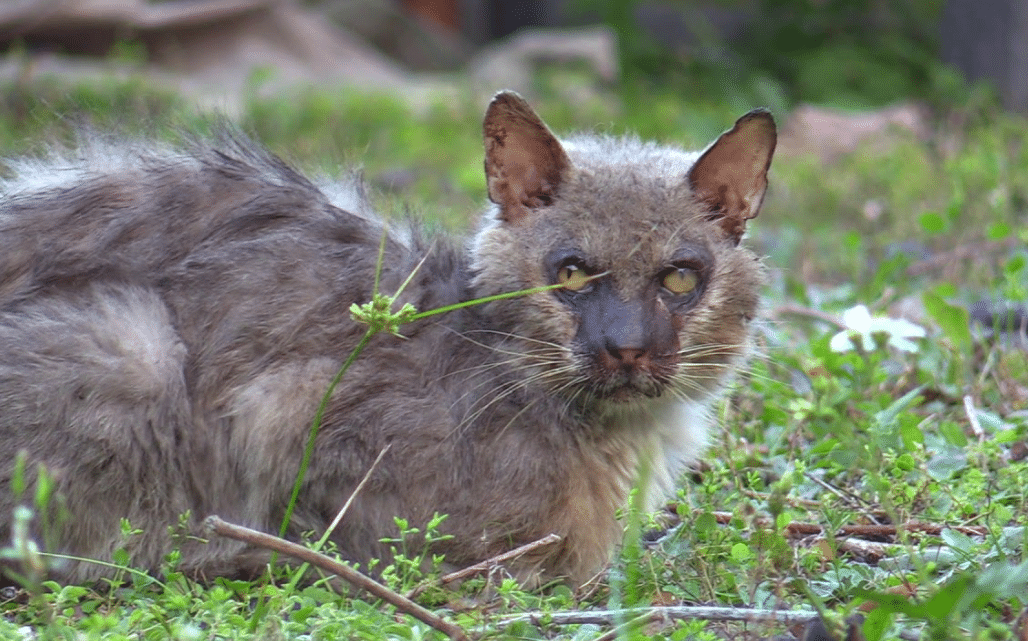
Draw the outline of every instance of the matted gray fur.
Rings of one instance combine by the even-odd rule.
[[[513,563],[509,570],[526,585],[560,576],[578,585],[603,568],[623,534],[617,515],[642,468],[651,507],[668,495],[684,465],[701,454],[707,437],[710,408],[746,351],[763,275],[758,259],[738,241],[761,204],[775,139],[774,120],[764,111],[751,112],[703,153],[690,153],[629,139],[583,136],[559,142],[519,96],[505,91],[492,100],[484,122],[490,206],[473,241],[388,229],[378,288],[391,294],[415,271],[398,301],[426,310],[479,297],[557,283],[562,288],[462,309],[402,326],[406,340],[387,334],[376,335],[331,396],[288,533],[323,532],[365,476],[369,477],[331,537],[343,555],[359,562],[386,555],[398,515],[419,528],[435,513],[447,514],[441,532],[453,536],[436,547],[454,567],[475,562],[555,532],[563,539]],[[50,551],[107,562],[122,547],[137,567],[157,572],[170,549],[181,549],[181,569],[206,577],[259,571],[267,557],[232,540],[198,540],[207,515],[275,533],[282,520],[317,406],[337,370],[366,329],[347,310],[371,299],[382,226],[355,179],[323,190],[246,138],[231,132],[173,147],[150,142],[90,142],[59,155],[10,163],[0,202],[0,536],[9,541],[13,508],[30,501],[38,464],[53,477],[58,496],[35,518],[35,535]],[[57,577],[81,582],[113,573],[107,565],[65,560],[54,564]],[[27,456],[29,489],[17,497],[11,480],[19,452]],[[142,531],[124,538],[121,519]]]

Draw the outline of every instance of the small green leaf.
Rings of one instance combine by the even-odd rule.
[[[951,580],[920,606],[921,618],[941,620],[951,617],[955,614],[961,614],[964,612],[958,611],[957,604],[964,602],[967,606],[965,597],[974,587],[974,580],[972,576],[965,574],[958,576]]]
[[[810,448],[809,452],[814,455],[821,455],[829,453],[834,449],[839,446],[839,441],[833,438],[829,438],[821,441]]]
[[[1004,265],[1004,271],[1009,275],[1013,276],[1024,270],[1026,263],[1025,255],[1019,254],[1008,259]]]
[[[999,432],[995,435],[993,441],[998,444],[1008,444],[1016,442],[1020,439],[1020,432],[1016,429],[1007,429]]]
[[[1009,225],[1003,222],[997,222],[988,227],[987,235],[990,240],[1000,240],[1009,236],[1011,232]]]
[[[905,422],[900,428],[900,432],[904,447],[909,450],[913,450],[919,445],[924,444],[924,434],[918,424],[913,422]]]
[[[923,300],[927,312],[940,327],[944,335],[957,349],[962,350],[971,349],[972,339],[969,327],[969,315],[967,310],[962,307],[949,304],[937,294],[932,292],[926,292],[923,296]]]
[[[949,480],[953,475],[967,467],[967,459],[966,455],[962,450],[955,448],[950,448],[942,452],[935,454],[928,462],[926,468],[927,473],[935,480],[941,482]]]
[[[947,221],[939,212],[929,211],[920,216],[919,221],[923,229],[930,234],[937,234],[945,232],[948,227]]]
[[[731,547],[730,555],[732,559],[739,563],[744,563],[753,557],[753,552],[745,543],[736,543]]]
[[[704,533],[714,531],[717,527],[717,522],[715,516],[710,512],[704,512],[697,517],[693,526],[694,531],[698,533]]]
[[[976,547],[973,541],[966,535],[950,528],[946,528],[940,533],[940,537],[946,545],[966,558],[972,558]]]
[[[905,410],[920,396],[924,386],[919,386],[908,392],[884,409],[876,413],[875,418],[876,425],[881,428],[886,428],[891,426],[896,420],[899,415]]]
[[[944,438],[948,444],[960,448],[965,447],[968,442],[967,437],[964,433],[962,428],[956,423],[951,421],[943,421],[938,426],[939,432]]]
[[[14,470],[11,477],[10,484],[12,495],[19,498],[24,493],[27,484],[26,475],[27,452],[23,450],[18,452],[15,461]]]
[[[885,633],[891,625],[893,616],[893,612],[884,607],[878,607],[867,613],[862,628],[863,634],[867,641],[879,641],[884,638]]]

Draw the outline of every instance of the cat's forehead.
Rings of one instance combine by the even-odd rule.
[[[717,228],[708,221],[709,213],[696,199],[689,184],[688,172],[699,154],[630,139],[587,138],[568,141],[566,147],[573,166],[551,211],[549,225],[559,227],[562,231],[554,241],[574,245],[602,269],[635,266],[642,270],[665,264],[684,248],[705,246],[717,241]]]
[[[667,181],[685,180],[689,170],[699,157],[701,152],[684,150],[674,147],[641,140],[633,136],[616,137],[591,135],[579,135],[562,141],[563,146],[571,161],[572,166],[581,171],[605,174],[613,172],[630,173],[649,178],[662,178]]]

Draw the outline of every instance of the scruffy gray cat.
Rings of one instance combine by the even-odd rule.
[[[396,535],[396,515],[420,527],[435,513],[447,514],[441,532],[453,536],[434,549],[459,567],[555,532],[563,540],[517,561],[510,570],[526,584],[558,576],[580,584],[605,565],[623,532],[616,517],[641,469],[647,469],[651,506],[666,497],[682,467],[702,453],[712,404],[746,351],[763,272],[756,257],[739,244],[747,220],[757,215],[776,138],[774,122],[766,111],[751,111],[703,153],[690,153],[625,138],[586,136],[558,141],[522,98],[506,91],[495,96],[484,118],[485,164],[491,205],[467,250],[448,238],[388,229],[379,290],[391,294],[415,271],[399,300],[426,310],[479,297],[553,284],[564,287],[433,316],[401,328],[407,339],[379,333],[343,379],[329,403],[289,533],[323,532],[363,478],[369,477],[332,537],[343,555],[361,562],[388,552],[382,538]],[[183,512],[194,534],[210,513],[262,530],[277,531],[286,508],[314,413],[333,376],[366,328],[349,318],[350,304],[370,301],[383,227],[355,182],[322,190],[258,146],[227,133],[215,145],[197,141],[172,150],[153,143],[90,143],[61,157],[14,163],[0,202],[0,531],[8,539],[16,497],[12,482],[15,457],[26,452],[30,478],[42,463],[60,493],[49,514],[37,514],[37,534],[57,552],[106,561],[123,546],[136,566],[156,571],[172,546],[180,546],[183,570],[208,576],[257,570],[264,557],[234,541],[169,536]],[[111,574],[105,565],[67,561],[56,572],[78,582]],[[124,538],[119,523],[125,518],[143,532]]]

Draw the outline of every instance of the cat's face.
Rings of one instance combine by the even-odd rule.
[[[629,139],[583,138],[559,143],[519,98],[501,93],[486,116],[487,166],[496,219],[479,232],[475,249],[476,289],[482,295],[556,284],[560,288],[491,305],[493,320],[515,338],[510,343],[536,381],[572,398],[626,403],[668,394],[699,401],[714,392],[748,348],[748,322],[755,315],[763,272],[754,255],[737,244],[746,219],[755,216],[766,184],[766,172],[774,142],[773,123],[765,113],[748,116],[702,155],[662,148]]]

